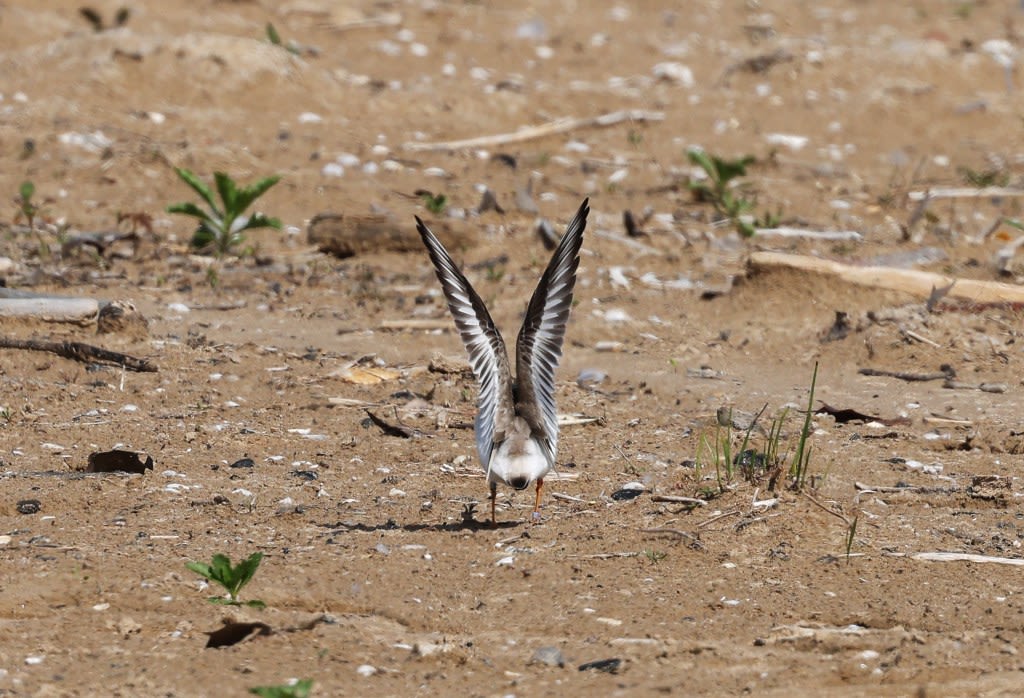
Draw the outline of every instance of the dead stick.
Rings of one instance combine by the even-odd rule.
[[[660,121],[665,119],[664,113],[638,110],[622,110],[593,117],[575,118],[563,118],[541,125],[523,128],[515,132],[452,141],[432,142],[408,142],[403,145],[404,150],[415,151],[442,151],[499,146],[531,140],[584,128],[605,127],[628,121],[638,122],[645,121]]]
[[[35,340],[22,340],[0,337],[0,348],[22,349],[51,352],[61,357],[86,363],[110,363],[138,372],[157,372],[157,367],[152,365],[148,360],[136,358],[122,353],[104,349],[83,343],[70,341],[62,342],[50,342]]]
[[[696,498],[672,495],[652,495],[652,501],[655,502],[672,503],[687,504],[699,506],[705,506],[709,503],[705,500]]]
[[[891,377],[912,382],[920,382],[945,379],[950,379],[950,372],[916,373],[882,370],[865,367],[857,369],[860,375],[870,376]]]
[[[952,279],[946,276],[924,271],[872,266],[857,266],[820,258],[786,253],[762,251],[751,253],[749,264],[753,269],[788,269],[818,273],[834,277],[851,284],[904,292],[925,299],[929,297],[933,288],[947,285]],[[949,293],[949,297],[977,303],[1024,303],[1024,288],[1018,285],[969,279],[955,279],[956,283]]]
[[[703,545],[699,539],[693,535],[679,529],[663,527],[657,527],[653,528],[640,529],[640,533],[658,534],[669,534],[678,536],[686,539],[703,550]]]

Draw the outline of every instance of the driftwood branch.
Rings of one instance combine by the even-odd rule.
[[[408,142],[403,145],[404,150],[422,152],[456,150],[491,147],[523,142],[585,128],[605,127],[625,122],[662,121],[665,117],[664,113],[639,110],[622,110],[593,117],[575,118],[567,117],[536,126],[522,128],[516,132],[492,135],[452,141],[430,142]]]
[[[936,187],[922,191],[912,191],[908,193],[909,200],[916,201],[963,198],[990,198],[1019,197],[1024,196],[1024,189],[1003,187]]]
[[[0,318],[18,318],[89,325],[96,322],[101,307],[95,299],[80,298],[39,297],[35,298],[23,297],[21,298],[0,298]]]
[[[884,267],[858,266],[807,256],[774,252],[756,252],[750,255],[749,265],[755,269],[792,269],[817,273],[837,277],[846,282],[858,285],[905,292],[926,299],[930,297],[933,289],[949,285],[950,277],[928,272]],[[947,296],[978,303],[1024,303],[1024,286],[967,279],[956,279]]]
[[[772,237],[810,239],[830,241],[863,241],[863,236],[855,231],[818,231],[787,227],[779,227],[777,228],[757,228],[755,232],[757,237],[762,238]]]
[[[1024,566],[1024,559],[961,553],[943,552],[921,552],[909,555],[912,559],[925,561],[948,562],[956,562],[958,561],[980,563],[991,563],[1015,566]]]
[[[22,340],[4,337],[0,337],[0,348],[33,350],[54,353],[61,357],[86,363],[101,363],[117,365],[129,370],[140,372],[157,372],[157,367],[151,364],[148,360],[136,358],[119,352],[108,350],[83,343],[70,341],[62,342],[52,342],[36,340]]]

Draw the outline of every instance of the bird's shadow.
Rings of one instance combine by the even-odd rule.
[[[409,532],[431,531],[436,532],[488,531],[514,529],[524,525],[525,521],[504,521],[493,523],[472,518],[450,523],[411,523],[401,524],[390,518],[381,523],[371,523],[347,521],[321,524],[323,528],[329,529],[331,534],[345,531],[374,532],[399,530]]]

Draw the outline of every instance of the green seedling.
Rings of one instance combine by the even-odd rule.
[[[18,195],[15,199],[15,202],[18,206],[18,213],[16,217],[16,222],[24,219],[27,223],[31,231],[35,231],[34,222],[39,210],[37,204],[33,202],[33,197],[35,193],[35,186],[33,182],[26,180],[20,186]]]
[[[258,600],[252,600],[245,602],[239,601],[238,594],[251,580],[260,564],[264,554],[257,552],[233,567],[229,558],[222,554],[214,555],[210,564],[198,562],[189,562],[185,564],[187,568],[210,581],[220,585],[229,593],[229,599],[219,596],[209,597],[209,601],[216,604],[238,606],[243,605],[258,608],[265,608],[265,602]]]
[[[652,549],[645,549],[643,552],[644,555],[651,563],[656,564],[660,562],[666,558],[668,554],[663,551],[659,551]]]
[[[268,22],[266,26],[266,34],[268,41],[272,44],[283,48],[294,55],[300,55],[301,51],[298,45],[293,41],[283,42],[281,37],[276,28],[272,23]]]
[[[814,367],[808,400],[808,405],[794,456],[789,469],[789,475],[791,479],[791,489],[799,492],[804,488],[808,474],[811,452],[809,439],[814,408],[814,396],[818,367],[817,361]]]
[[[282,685],[251,687],[248,692],[265,698],[308,698],[314,681],[307,679],[303,679],[289,685],[287,684]]]
[[[979,171],[968,167],[961,167],[957,169],[966,184],[977,188],[996,187],[1004,187],[1009,184],[1010,178],[1009,174],[1003,170],[994,168]]]
[[[711,203],[717,213],[730,221],[743,237],[752,237],[758,228],[769,228],[778,227],[781,216],[781,208],[776,215],[766,211],[759,219],[750,216],[755,206],[755,200],[744,195],[746,189],[745,185],[736,181],[747,174],[747,167],[755,163],[755,158],[750,155],[728,161],[700,150],[694,149],[687,152],[689,161],[703,170],[707,176],[706,180],[690,182],[689,187],[699,201]]]
[[[435,194],[426,191],[420,192],[420,197],[428,211],[435,215],[439,215],[443,213],[448,204],[448,198],[444,193]]]
[[[206,202],[209,210],[204,210],[190,201],[167,206],[166,212],[191,216],[199,220],[199,225],[192,238],[191,246],[201,251],[214,251],[219,257],[229,253],[233,248],[244,241],[243,230],[267,227],[281,229],[281,221],[256,213],[246,216],[245,211],[262,195],[281,179],[278,175],[263,178],[248,186],[240,187],[224,172],[215,172],[214,177],[220,204],[215,198],[213,191],[193,173],[187,169],[175,168],[176,174]]]

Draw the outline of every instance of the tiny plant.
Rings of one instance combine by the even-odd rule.
[[[645,549],[643,552],[644,555],[651,563],[656,564],[667,558],[667,552],[650,549]]]
[[[805,486],[809,468],[811,449],[809,442],[814,406],[814,395],[818,368],[818,364],[816,361],[812,377],[808,400],[808,405],[794,456],[789,469],[789,475],[791,479],[791,488],[796,491],[801,491]]]
[[[968,167],[959,167],[958,172],[961,176],[966,184],[977,188],[996,187],[1004,187],[1008,185],[1010,180],[1009,174],[1003,170],[998,168],[992,168],[978,171]]]
[[[748,190],[743,183],[737,182],[738,178],[746,176],[747,167],[756,162],[752,156],[746,156],[732,160],[727,160],[707,153],[701,150],[694,149],[687,152],[691,163],[701,168],[707,176],[706,180],[689,182],[690,189],[699,201],[711,203],[717,213],[732,223],[737,231],[745,237],[752,237],[758,228],[775,228],[779,226],[782,215],[781,207],[776,214],[766,210],[759,218],[752,215],[756,202],[753,197],[748,198],[744,192]]]
[[[313,684],[312,679],[303,679],[291,684],[253,687],[249,689],[249,693],[266,698],[308,698]]]
[[[710,464],[714,467],[718,490],[717,494],[724,493],[732,483],[733,475],[732,436],[731,425],[723,426],[716,422],[713,434],[709,439],[708,433],[702,433],[699,438],[697,452],[695,458],[697,470],[702,473]]]
[[[298,46],[292,41],[285,44],[276,28],[272,23],[268,22],[266,26],[266,34],[268,41],[272,44],[280,47],[295,55],[300,55],[301,52]]]
[[[276,175],[263,178],[248,186],[240,187],[224,172],[215,172],[214,177],[220,204],[215,198],[213,191],[193,173],[187,169],[175,168],[176,174],[206,202],[209,210],[204,210],[192,202],[173,204],[167,207],[167,212],[191,216],[199,220],[199,225],[192,238],[191,245],[201,251],[213,250],[219,257],[229,253],[233,248],[244,241],[243,230],[267,227],[281,229],[281,221],[256,213],[246,216],[245,211],[270,188],[279,181],[280,177]]]
[[[31,231],[35,231],[34,222],[39,210],[37,204],[32,200],[35,193],[35,186],[33,182],[26,180],[19,186],[19,195],[15,198],[15,202],[18,206],[18,213],[15,220],[25,219]]]
[[[754,235],[755,227],[750,223],[742,218],[754,208],[754,202],[738,191],[733,180],[746,176],[746,168],[755,162],[755,158],[747,156],[732,160],[726,160],[697,149],[690,149],[687,155],[691,163],[701,168],[707,176],[707,181],[694,181],[690,183],[690,189],[699,200],[711,203],[717,212],[732,221],[740,233],[748,237]]]
[[[252,600],[242,603],[238,598],[239,591],[250,582],[261,562],[263,555],[258,552],[251,555],[233,567],[229,558],[222,554],[214,555],[210,564],[198,562],[189,562],[185,564],[187,568],[205,578],[222,586],[229,594],[229,599],[219,596],[209,597],[209,602],[217,604],[239,606],[243,605],[258,608],[265,608],[265,602],[258,600]]]
[[[420,197],[428,211],[435,215],[439,215],[443,213],[448,204],[448,198],[444,193],[435,194],[425,191],[421,191]]]

